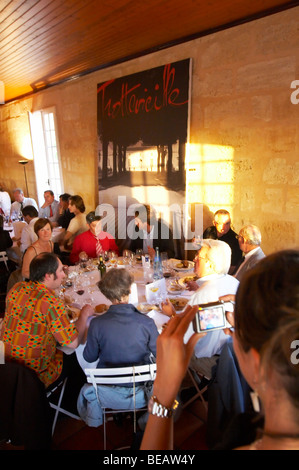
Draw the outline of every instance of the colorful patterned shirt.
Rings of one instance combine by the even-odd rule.
[[[73,323],[69,319],[63,303],[56,296],[54,292],[41,283],[29,281],[16,284],[7,296],[6,305],[6,310],[1,333],[1,338],[5,346],[5,356],[26,364],[30,368],[35,370],[46,387],[55,381],[61,375],[63,360],[63,352],[57,348],[57,342],[62,346],[68,345],[77,338],[78,333]]]

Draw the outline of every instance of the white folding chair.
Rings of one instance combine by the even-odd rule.
[[[1,251],[0,254],[0,262],[4,262],[6,267],[7,271],[9,271],[8,264],[7,266],[8,259],[7,252],[5,251]]]
[[[66,378],[61,380],[62,381],[58,383],[56,387],[47,391],[47,396],[49,403],[50,407],[56,410],[52,426],[52,437],[54,434],[56,425],[58,417],[58,414],[61,413],[66,415],[74,419],[80,420],[82,419],[78,416],[62,408],[61,405],[66,385],[67,381],[67,376]],[[61,388],[57,404],[50,401],[50,398],[53,394],[61,385]]]
[[[135,383],[142,383],[155,380],[156,374],[156,364],[147,364],[149,365],[134,366],[118,368],[85,369],[85,373],[87,377],[87,381],[93,385],[97,394],[98,394],[97,385],[119,385],[131,383],[133,387],[134,397],[134,410],[130,409],[120,409],[114,410],[110,408],[106,408],[101,405],[103,413],[104,439],[104,449],[106,450],[106,414],[123,413],[134,412],[134,432],[136,432],[136,419],[135,396]],[[138,408],[137,411],[146,411],[147,407],[143,408]]]

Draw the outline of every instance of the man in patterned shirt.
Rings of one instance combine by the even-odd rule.
[[[84,306],[76,323],[70,323],[67,312],[63,303],[54,293],[54,289],[59,288],[65,275],[62,263],[54,253],[41,253],[32,260],[30,266],[30,281],[17,283],[7,295],[5,315],[0,338],[4,343],[6,360],[10,359],[24,364],[35,371],[40,379],[47,387],[57,380],[62,373],[63,365],[63,352],[57,348],[57,344],[74,349],[80,344],[84,336],[88,318],[95,312],[89,304]]]

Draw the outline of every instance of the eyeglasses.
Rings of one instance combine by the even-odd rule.
[[[207,260],[207,258],[206,257],[202,257],[197,255],[196,257],[195,255],[194,261],[201,259],[203,260]]]

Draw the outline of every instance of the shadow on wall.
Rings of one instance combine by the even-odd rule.
[[[195,257],[196,250],[190,249],[185,253],[185,242],[191,242],[192,236],[186,238],[186,229],[184,226],[183,209],[181,204],[176,204],[175,207],[162,205],[162,200],[160,206],[149,201],[144,202],[129,196],[119,196],[116,191],[116,195],[107,194],[101,195],[105,202],[101,202],[96,209],[96,214],[103,216],[102,225],[105,230],[113,235],[119,248],[120,253],[129,248],[131,240],[128,238],[127,231],[128,224],[134,219],[134,205],[149,204],[156,212],[157,218],[162,220],[167,225],[168,225],[174,236],[175,256],[179,259],[185,258],[191,260]],[[201,236],[204,230],[212,224],[214,214],[209,209],[207,206],[200,203],[191,203],[188,208],[188,234],[192,234],[195,236]],[[166,210],[170,208],[172,211]]]
[[[190,203],[190,214],[191,232],[197,236],[202,237],[204,230],[208,227],[212,225],[214,218],[214,213],[210,210],[208,206],[199,202]],[[202,207],[202,223],[198,231],[198,221],[196,220],[198,216],[196,212],[196,207],[197,205]],[[185,255],[186,259],[193,261],[193,260],[197,252],[196,248],[195,250],[192,249],[185,251]],[[181,246],[184,254],[184,240]],[[191,242],[191,239],[186,240]]]

